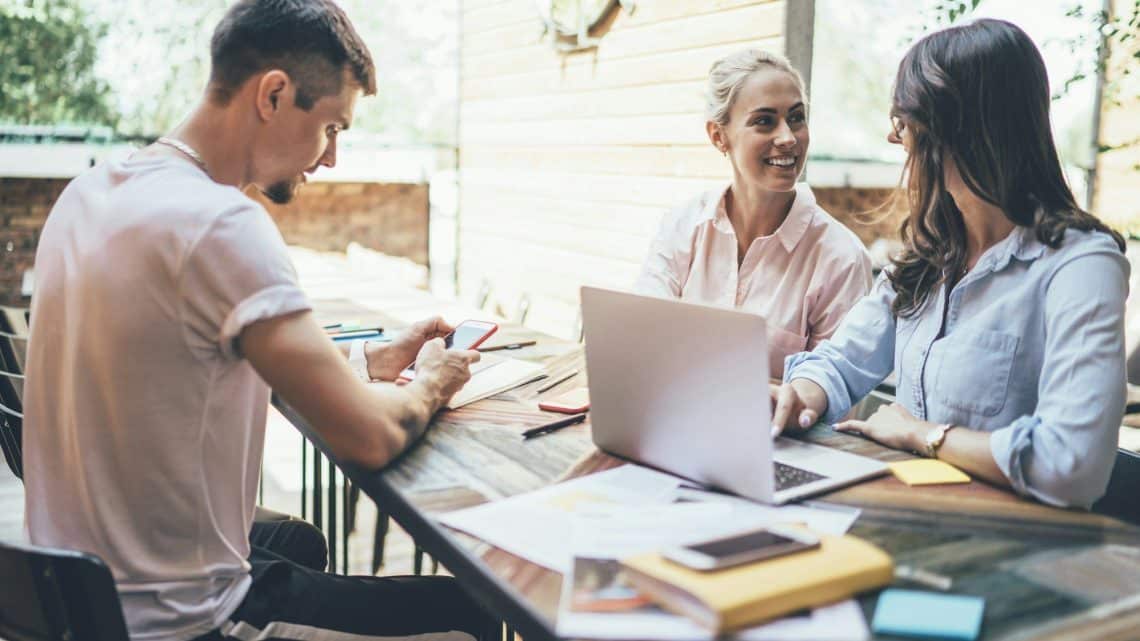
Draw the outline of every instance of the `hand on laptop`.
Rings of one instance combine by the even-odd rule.
[[[773,406],[772,427],[772,437],[778,436],[785,428],[806,429],[816,423],[826,410],[828,402],[825,392],[818,384],[806,379],[796,379],[781,385],[770,384],[770,395]]]
[[[473,350],[447,350],[443,340],[437,337],[425,342],[416,357],[416,375],[414,383],[426,385],[434,389],[441,407],[471,378],[470,365],[480,360],[480,354]]]

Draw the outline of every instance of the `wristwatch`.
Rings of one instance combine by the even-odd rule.
[[[355,340],[351,342],[348,362],[354,373],[362,382],[369,382],[372,380],[368,371],[365,347],[368,341],[364,340]]]
[[[924,441],[925,448],[922,454],[929,458],[937,458],[938,449],[944,444],[947,433],[955,426],[949,422],[938,426],[926,434]]]

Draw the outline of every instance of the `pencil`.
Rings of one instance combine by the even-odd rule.
[[[576,376],[579,372],[579,370],[573,370],[567,374],[544,386],[538,389],[536,393],[543,393]]]

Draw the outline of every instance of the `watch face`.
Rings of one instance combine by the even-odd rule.
[[[938,449],[944,441],[948,426],[944,425],[939,425],[925,436],[926,450],[926,455],[931,458],[935,458]]]
[[[936,445],[941,441],[943,435],[943,431],[941,428],[937,428],[931,431],[927,434],[925,439],[927,445],[932,447]]]

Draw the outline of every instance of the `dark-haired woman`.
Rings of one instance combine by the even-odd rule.
[[[776,398],[774,426],[805,427],[819,419],[834,423],[893,370],[897,376],[897,403],[882,407],[866,421],[848,420],[835,424],[837,430],[861,434],[891,447],[942,459],[976,476],[1053,505],[1087,508],[1104,493],[1111,471],[1125,399],[1124,309],[1129,273],[1121,237],[1077,205],[1063,177],[1050,129],[1048,81],[1041,55],[1024,32],[1008,22],[986,19],[934,33],[917,42],[900,63],[893,95],[891,141],[906,147],[910,212],[901,229],[904,249],[866,297],[854,307],[834,336],[812,351],[790,356]]]

